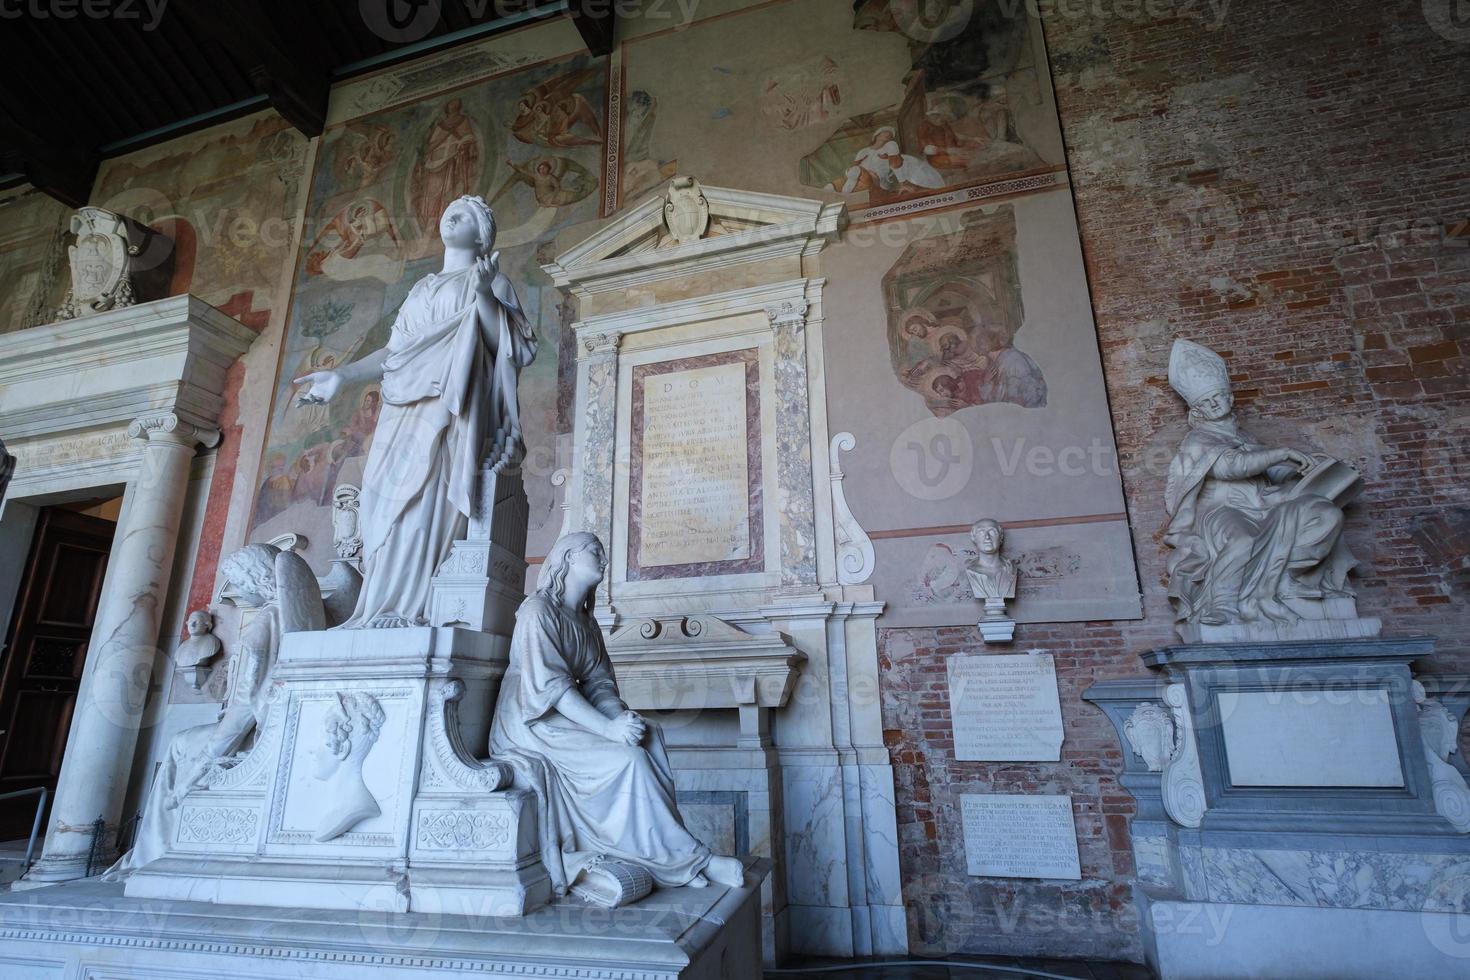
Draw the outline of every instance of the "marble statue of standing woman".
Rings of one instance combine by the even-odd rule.
[[[577,882],[578,875],[600,857],[642,865],[660,886],[707,886],[711,880],[734,887],[743,883],[743,864],[734,858],[714,855],[685,828],[677,808],[672,773],[660,728],[632,711],[622,701],[602,633],[591,613],[595,589],[608,564],[601,541],[589,532],[576,532],[560,537],[541,566],[537,589],[519,608],[511,643],[510,664],[500,687],[489,743],[491,758],[511,765],[517,789],[532,789],[537,796],[542,859],[558,896]]]
[[[432,577],[465,530],[479,473],[487,456],[496,468],[516,462],[523,450],[518,405],[518,374],[536,355],[537,341],[508,278],[500,271],[493,214],[481,197],[466,195],[450,204],[439,222],[445,253],[442,271],[425,276],[412,287],[395,320],[386,347],[340,369],[313,372],[295,381],[312,384],[303,401],[329,402],[344,385],[381,380],[382,407],[365,467],[360,506],[364,582],[354,614],[339,628],[375,628],[425,624]]]

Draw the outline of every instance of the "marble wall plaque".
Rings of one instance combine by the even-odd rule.
[[[956,759],[987,761],[1059,761],[1063,730],[1054,662],[1051,654],[1032,653],[1016,655],[953,656],[947,666]]]
[[[1404,782],[1391,707],[1386,689],[1366,689],[1322,692],[1219,692],[1218,705],[1231,784],[1237,786],[1286,787],[1402,787]]]
[[[760,486],[759,370],[756,350],[750,349],[640,365],[634,370],[631,454],[628,579],[683,577],[761,571],[764,565]]]
[[[962,794],[961,799],[964,839],[968,875],[979,876],[1081,880],[1081,871],[1070,795]]]

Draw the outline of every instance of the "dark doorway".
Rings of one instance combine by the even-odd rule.
[[[40,512],[0,662],[0,793],[41,786],[55,792],[115,528],[115,507],[83,504],[44,508]],[[36,796],[0,800],[0,841],[28,837],[35,816]]]

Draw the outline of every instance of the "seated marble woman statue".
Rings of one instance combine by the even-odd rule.
[[[559,538],[541,568],[536,592],[520,605],[512,638],[509,667],[502,682],[490,737],[490,756],[513,767],[516,787],[533,789],[537,797],[542,857],[557,895],[564,895],[593,860],[602,857],[643,865],[661,887],[704,886],[711,880],[733,886],[743,883],[743,865],[734,858],[714,855],[686,829],[676,806],[671,770],[660,729],[629,710],[621,698],[599,626],[591,615],[594,590],[607,567],[603,546],[594,534],[579,531]]]

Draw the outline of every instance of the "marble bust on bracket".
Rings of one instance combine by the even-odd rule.
[[[971,537],[976,549],[976,555],[966,563],[965,569],[972,593],[984,605],[984,616],[978,625],[987,644],[1013,641],[1015,622],[1006,614],[1006,601],[1015,598],[1018,575],[1016,562],[1000,554],[1004,541],[1004,531],[998,521],[990,518],[982,518],[974,523],[971,529]]]

